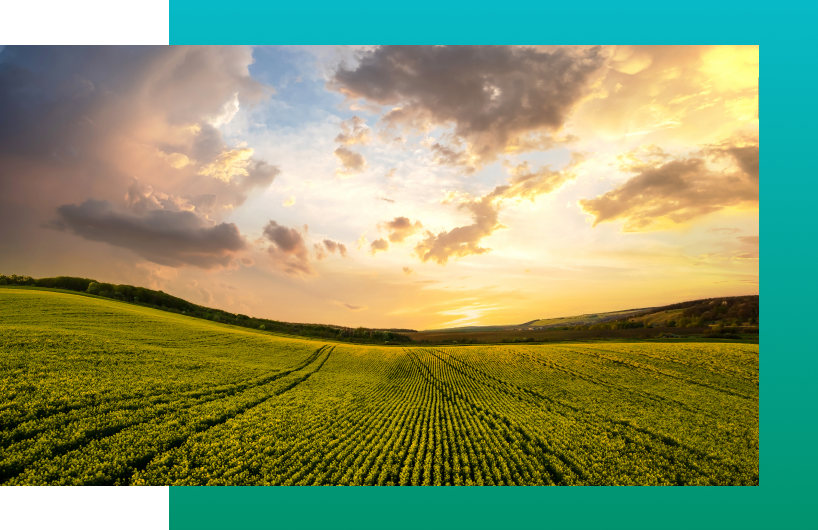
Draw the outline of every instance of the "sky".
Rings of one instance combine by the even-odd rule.
[[[516,324],[536,319],[662,305],[694,299],[759,293],[759,195],[758,46],[626,46],[20,47],[0,49],[0,273],[40,277],[66,275],[159,289],[192,302],[232,312],[285,321],[388,328],[428,329],[473,325]]]

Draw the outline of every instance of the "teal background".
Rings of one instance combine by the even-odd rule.
[[[632,44],[760,44],[764,133],[761,236],[764,241],[763,332],[761,338],[761,466],[759,487],[649,488],[170,488],[170,529],[321,527],[344,528],[518,528],[804,528],[816,526],[816,408],[816,349],[814,336],[816,247],[813,214],[818,176],[815,166],[816,75],[813,40],[816,4],[743,2],[575,2],[555,5],[542,2],[415,2],[400,4],[365,1],[350,3],[319,1],[294,3],[170,0],[170,44],[326,44],[349,43],[431,44],[619,43]]]

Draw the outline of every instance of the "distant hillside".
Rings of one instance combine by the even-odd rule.
[[[522,327],[529,327],[541,329],[546,329],[563,326],[590,325],[623,319],[637,314],[641,314],[653,308],[642,308],[640,309],[634,309],[603,313],[587,314],[575,316],[535,320],[519,326]]]
[[[480,333],[502,331],[578,330],[599,329],[624,329],[636,327],[705,327],[713,325],[732,326],[757,326],[759,322],[759,295],[747,295],[746,296],[711,298],[682,302],[664,306],[595,313],[572,316],[532,320],[522,324],[485,326],[471,326],[425,330],[419,333]]]
[[[707,327],[712,325],[729,326],[757,326],[759,322],[759,295],[747,295],[743,296],[712,298],[689,301],[659,307],[627,310],[603,313],[537,320],[505,329],[528,330],[606,329],[615,329],[637,327]]]
[[[726,326],[759,325],[759,295],[746,295],[742,296],[712,298],[689,301],[651,309],[639,313],[628,319],[632,322],[642,322],[646,325],[650,324],[657,325],[671,322],[677,327],[696,327],[714,324]]]
[[[542,330],[565,326],[589,325],[616,320],[643,313],[647,308],[605,313],[581,315],[577,316],[534,320],[521,324],[478,326],[467,326],[451,328],[441,328],[421,331],[420,333],[464,333],[504,331]]]
[[[0,274],[0,286],[18,286],[55,289],[78,292],[91,296],[99,296],[189,316],[233,325],[313,338],[320,338],[357,343],[386,343],[411,342],[410,338],[403,334],[416,331],[409,329],[350,328],[341,326],[318,324],[291,323],[251,317],[241,314],[234,314],[221,310],[198,305],[160,291],[128,285],[118,285],[100,282],[91,279],[65,276],[35,279],[29,276],[7,275]]]

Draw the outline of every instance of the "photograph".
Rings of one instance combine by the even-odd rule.
[[[94,45],[0,45],[0,486],[759,486],[760,299],[759,294],[759,45]]]

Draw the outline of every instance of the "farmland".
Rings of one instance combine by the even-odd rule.
[[[528,330],[468,331],[437,331],[407,332],[402,334],[421,344],[458,344],[514,342],[524,341],[537,342],[570,341],[582,340],[613,339],[637,340],[647,338],[658,338],[661,334],[669,332],[683,336],[691,336],[702,335],[710,328],[649,328],[601,330]],[[755,335],[756,343],[759,335]]]
[[[759,481],[759,345],[742,343],[650,341],[574,342],[534,345],[506,344],[469,346],[367,345],[311,340],[213,322],[103,298],[2,287],[0,297],[0,484],[227,485],[757,485]]]

